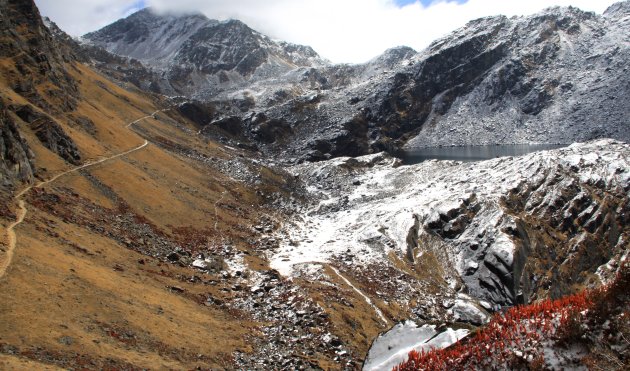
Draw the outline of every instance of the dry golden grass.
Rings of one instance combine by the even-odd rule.
[[[248,337],[256,333],[254,324],[237,313],[201,304],[208,295],[219,297],[223,294],[215,287],[191,283],[177,278],[197,274],[194,270],[163,263],[135,252],[102,235],[92,233],[83,226],[66,223],[63,219],[27,204],[28,212],[25,222],[16,228],[18,242],[13,261],[0,283],[0,346],[17,351],[17,356],[2,356],[0,362],[10,367],[49,365],[68,366],[84,363],[89,369],[111,366],[115,368],[138,367],[153,369],[189,369],[199,367],[230,368],[233,351],[251,352]],[[83,175],[90,174],[109,189],[134,212],[164,230],[185,226],[202,229],[214,228],[215,204],[225,190],[229,191],[222,202],[238,205],[241,190],[223,175],[212,174],[201,166],[188,163],[177,155],[151,145],[142,150],[60,178],[44,188],[51,194],[69,188],[80,197],[105,208],[114,208],[116,203]],[[73,73],[79,81],[83,98],[74,114],[89,117],[97,127],[95,136],[66,124],[67,117],[54,117],[77,144],[84,160],[111,156],[139,145],[145,139],[124,127],[127,123],[157,110],[150,99],[126,92],[80,64]],[[22,128],[24,136],[35,153],[40,176],[45,179],[71,167],[45,148],[28,129]],[[220,209],[218,228],[227,229],[248,222],[233,212]],[[20,104],[28,102],[8,89],[3,95]],[[151,120],[161,131],[176,132],[166,124]],[[218,146],[209,146],[202,149],[220,155]],[[182,288],[183,294],[169,290],[173,286]],[[258,215],[250,209],[248,219]]]
[[[248,325],[228,313],[201,305],[169,290],[168,286],[179,286],[186,290],[198,290],[168,276],[190,273],[187,269],[159,263],[73,225],[69,225],[57,220],[59,239],[53,239],[34,228],[32,219],[39,217],[36,212],[27,224],[17,230],[20,241],[13,264],[1,282],[3,289],[0,295],[0,322],[2,326],[2,343],[10,344],[24,350],[38,347],[65,354],[85,354],[97,359],[111,358],[141,367],[152,368],[189,368],[198,365],[226,366],[234,349],[249,350],[244,341]],[[103,327],[117,327],[133,336],[132,341],[135,346],[130,346],[104,331]],[[63,337],[72,337],[72,344],[68,345],[61,343]],[[204,355],[203,362],[196,362],[196,354]],[[165,270],[167,276],[151,273]],[[145,264],[137,263],[141,259],[145,260]],[[66,244],[57,243],[61,238]]]
[[[62,368],[33,361],[15,356],[10,355],[0,354],[0,369],[5,370],[30,370],[51,371],[62,370]]]

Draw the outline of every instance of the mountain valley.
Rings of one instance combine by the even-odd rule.
[[[33,0],[0,0],[1,47],[0,53],[0,224],[5,234],[0,250],[0,369],[361,369],[375,339],[400,328],[440,339],[442,348],[479,331],[498,313],[515,306],[559,298],[615,282],[626,269],[630,237],[629,54],[630,0],[614,4],[602,16],[572,8],[551,8],[529,17],[491,17],[473,21],[421,51],[399,46],[364,64],[332,64],[309,47],[272,40],[237,20],[215,21],[200,14],[168,15],[146,9],[76,40],[40,14]],[[527,144],[531,143],[566,144],[565,148],[475,162],[431,160],[408,166],[399,157],[408,148],[466,145]],[[628,343],[621,340],[629,331],[627,293],[615,296],[621,313],[608,339],[586,338],[580,345],[589,350],[596,365],[628,365]],[[400,359],[384,354],[388,367],[403,361],[410,348],[403,344]],[[582,363],[578,353],[563,366]]]

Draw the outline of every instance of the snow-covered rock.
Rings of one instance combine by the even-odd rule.
[[[85,43],[103,48],[114,54],[137,60],[161,75],[163,79],[159,84],[168,85],[176,91],[191,96],[198,95],[209,96],[226,90],[239,91],[243,84],[247,85],[259,80],[279,76],[298,67],[318,67],[328,64],[311,47],[275,41],[237,20],[218,21],[209,19],[201,14],[159,14],[150,8],[145,8],[100,30],[84,35],[82,39]]]
[[[344,158],[313,164],[300,165],[292,168],[296,175],[313,185],[311,197],[315,200],[310,210],[285,226],[278,237],[281,246],[270,255],[271,266],[287,277],[301,267],[317,263],[333,263],[351,255],[354,269],[374,265],[389,265],[392,252],[405,259],[410,266],[426,252],[436,254],[445,272],[452,268],[463,282],[471,297],[489,302],[494,306],[527,301],[541,292],[566,292],[569,282],[579,282],[595,276],[597,268],[612,258],[622,256],[627,249],[628,231],[626,220],[630,182],[629,145],[611,140],[602,140],[556,150],[473,163],[430,161],[418,165],[394,167],[394,159],[381,155],[372,155],[354,159]],[[462,310],[458,314],[461,320],[471,320],[469,314],[480,321],[482,317]],[[549,253],[555,256],[554,263],[549,260]],[[559,272],[558,265],[566,266]]]
[[[481,325],[486,323],[489,319],[488,313],[477,305],[473,301],[467,300],[457,299],[454,304],[449,310],[452,314],[455,321],[469,323],[475,325]]]

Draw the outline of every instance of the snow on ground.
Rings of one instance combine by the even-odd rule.
[[[466,163],[434,160],[415,165],[396,167],[392,158],[379,154],[355,158],[339,158],[324,162],[299,165],[289,169],[308,184],[314,185],[310,190],[313,201],[311,209],[283,227],[278,236],[280,247],[269,254],[271,266],[285,276],[294,276],[309,265],[334,262],[343,254],[352,256],[352,266],[388,262],[388,252],[397,251],[404,257],[420,241],[419,254],[427,247],[422,244],[423,239],[440,235],[445,244],[450,264],[454,264],[473,297],[492,302],[507,300],[500,292],[506,288],[500,287],[491,294],[478,283],[482,280],[499,282],[487,265],[500,270],[511,266],[514,243],[507,232],[515,227],[513,218],[505,213],[502,203],[509,193],[527,188],[536,190],[527,202],[551,205],[564,186],[579,182],[623,189],[630,183],[629,145],[611,140],[600,140],[556,150],[539,152],[519,157],[505,157],[482,162]],[[547,189],[537,189],[550,175],[562,177],[561,181]]]
[[[414,321],[405,321],[407,322],[397,324],[390,330],[380,335],[373,343],[369,351],[363,367],[364,371],[390,370],[395,366],[406,360],[409,352],[413,350],[420,351],[422,350],[427,351],[433,348],[444,348],[452,344],[468,335],[469,331],[464,329],[454,330],[449,328],[442,332],[438,331],[434,325],[426,325],[419,327]]]
[[[453,317],[456,321],[476,324],[478,325],[486,323],[489,319],[487,313],[480,308],[471,300],[467,300],[457,299],[454,304],[449,310],[453,315]]]

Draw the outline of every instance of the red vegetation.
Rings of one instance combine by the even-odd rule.
[[[408,360],[395,367],[393,371],[430,370],[490,369],[517,368],[542,369],[546,366],[543,351],[544,346],[563,345],[579,342],[586,342],[586,329],[599,327],[612,314],[610,310],[616,310],[620,318],[628,317],[627,308],[629,273],[629,264],[624,264],[615,281],[609,285],[576,294],[555,300],[546,300],[532,304],[513,307],[502,313],[496,314],[487,326],[452,346],[444,349],[434,349],[427,352],[410,351]]]

